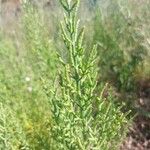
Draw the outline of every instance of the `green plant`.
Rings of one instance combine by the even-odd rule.
[[[27,56],[28,61],[30,61],[30,64],[34,70],[35,73],[37,70],[37,74],[42,73],[43,76],[48,76],[51,78],[49,75],[53,73],[53,77],[55,73],[55,64],[56,60],[55,49],[53,41],[49,39],[49,30],[45,25],[44,17],[42,12],[35,6],[34,7],[30,1],[28,1],[24,3],[23,4],[24,11],[22,19],[24,35],[24,42],[26,50]],[[41,71],[41,72],[39,71],[40,69]]]
[[[145,43],[143,39],[146,38],[146,34],[144,35],[138,33],[139,28],[140,24],[139,22],[140,16],[136,18],[136,15],[134,14],[135,8],[131,9],[129,5],[132,2],[119,0],[117,1],[110,1],[105,9],[106,10],[97,8],[95,12],[96,16],[93,20],[94,22],[94,32],[93,43],[98,42],[99,58],[100,76],[100,80],[112,81],[119,91],[128,92],[132,92],[136,89],[135,82],[136,78],[135,77],[136,71],[139,67],[145,60],[146,52],[146,48]],[[143,6],[146,4],[142,4],[142,8]],[[141,39],[141,41],[138,40]]]
[[[126,114],[121,113],[121,107],[117,107],[114,102],[115,98],[112,96],[111,92],[108,92],[108,96],[104,99],[104,92],[106,88],[105,86],[98,95],[96,90],[97,86],[97,58],[96,47],[95,45],[88,55],[83,44],[84,29],[79,29],[79,21],[77,18],[77,12],[79,5],[80,0],[60,0],[60,2],[65,11],[64,23],[61,23],[62,36],[67,53],[67,57],[65,58],[58,54],[61,64],[61,68],[58,81],[59,81],[60,89],[58,86],[53,92],[53,96],[50,100],[50,104],[52,115],[52,121],[51,135],[52,139],[51,149],[68,150],[72,149],[73,150],[79,149],[80,150],[94,150],[103,149],[101,150],[116,149],[117,147],[117,140],[121,141],[120,140],[125,131],[127,119],[126,118]]]
[[[8,138],[6,147],[2,145],[0,140],[0,146],[3,146],[1,149],[12,149],[17,150],[23,148],[25,143],[29,144],[23,149],[34,149],[38,150],[45,149],[49,149],[50,141],[50,136],[48,132],[50,125],[51,120],[50,113],[50,109],[48,103],[48,98],[45,94],[42,89],[42,82],[41,77],[47,82],[45,84],[52,88],[52,81],[54,78],[56,69],[55,64],[55,60],[56,56],[53,41],[49,39],[49,33],[42,19],[42,14],[30,3],[24,3],[23,6],[21,20],[20,28],[14,31],[14,38],[8,36],[3,34],[0,35],[0,65],[1,63],[0,72],[0,103],[2,102],[4,105],[4,109],[0,109],[0,120],[3,116],[6,121],[6,128],[1,124],[3,128],[5,128],[6,133],[0,131],[0,136]],[[16,43],[18,44],[16,47]]]
[[[19,120],[17,120],[16,115],[9,107],[0,102],[0,149],[5,149],[9,150],[16,149],[24,149],[28,150],[28,144],[26,139],[26,135],[24,133],[22,128],[21,128]]]

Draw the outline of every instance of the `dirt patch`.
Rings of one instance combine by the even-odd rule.
[[[139,97],[137,101],[135,101],[135,109],[138,113],[137,117],[134,118],[132,127],[130,128],[126,138],[121,146],[120,150],[150,150],[150,80],[148,80],[144,82],[141,82],[138,94]]]
[[[120,149],[121,150],[150,150],[150,118],[149,118],[142,116],[137,116],[134,121],[133,125],[130,129],[126,139],[123,143]]]

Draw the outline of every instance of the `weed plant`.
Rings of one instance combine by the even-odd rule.
[[[56,68],[55,65],[55,60],[56,56],[54,50],[55,50],[53,42],[49,40],[49,35],[48,31],[45,26],[41,15],[35,7],[28,3],[24,3],[23,7],[20,28],[16,31],[13,39],[2,34],[0,38],[0,65],[0,103],[2,103],[2,109],[0,109],[0,113],[2,116],[0,123],[0,134],[2,138],[0,141],[0,149],[16,149],[14,150],[21,149],[49,149],[50,143],[50,136],[48,131],[50,127],[51,118],[48,103],[48,98],[45,93],[42,89],[43,82],[41,78],[46,81],[45,84],[52,86],[52,81],[55,75]],[[3,123],[3,119],[5,121],[6,127]],[[19,44],[16,46],[17,41]],[[4,133],[1,129],[5,131]],[[19,37],[16,36],[19,34]],[[7,143],[9,144],[2,144]]]
[[[26,137],[22,128],[21,127],[20,122],[16,117],[16,116],[11,109],[6,104],[4,107],[4,104],[0,103],[0,135],[0,149],[5,150],[5,149],[9,150],[18,149],[24,149],[28,150],[29,149]]]
[[[80,149],[78,150],[97,149],[107,150],[110,149],[116,149],[118,145],[117,141],[121,140],[122,135],[124,135],[127,121],[126,114],[121,113],[121,107],[117,107],[114,103],[115,99],[110,91],[105,99],[103,96],[106,86],[97,94],[96,90],[97,86],[97,74],[98,70],[97,65],[97,58],[96,47],[94,46],[87,57],[86,52],[87,52],[83,44],[84,29],[79,27],[79,21],[77,18],[77,13],[79,5],[80,0],[60,0],[61,5],[64,9],[65,13],[64,21],[65,22],[61,23],[62,37],[65,47],[65,51],[67,51],[67,57],[65,58],[58,54],[59,59],[61,64],[61,68],[58,81],[60,88],[58,86],[56,81],[56,88],[53,92],[53,96],[50,100],[50,106],[52,114],[52,125],[51,132],[52,140],[51,149],[68,150],[72,149],[73,150]]]

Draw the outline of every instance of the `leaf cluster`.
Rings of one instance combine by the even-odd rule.
[[[79,5],[79,0],[72,1],[66,0],[60,0],[61,4],[65,12],[64,23],[61,23],[62,36],[68,55],[67,61],[62,56],[58,54],[59,59],[62,65],[61,69],[59,73],[59,78],[58,80],[60,87],[56,87],[53,92],[53,96],[50,101],[51,111],[52,111],[53,125],[51,132],[53,140],[52,145],[53,145],[52,149],[70,149],[74,150],[79,149],[83,150],[88,149],[96,150],[101,149],[105,150],[116,147],[116,143],[115,140],[121,137],[122,128],[125,123],[126,125],[126,114],[121,113],[120,107],[115,106],[114,101],[113,103],[114,98],[110,92],[108,97],[104,99],[103,95],[104,89],[101,89],[100,94],[97,94],[96,90],[97,86],[97,59],[96,46],[94,46],[87,58],[86,51],[83,42],[84,30],[79,28],[79,21],[77,18],[77,12]]]

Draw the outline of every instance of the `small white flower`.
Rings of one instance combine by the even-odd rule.
[[[32,92],[32,87],[29,87],[26,89],[30,92]]]
[[[31,80],[30,77],[26,77],[25,80],[27,82],[29,82]]]

